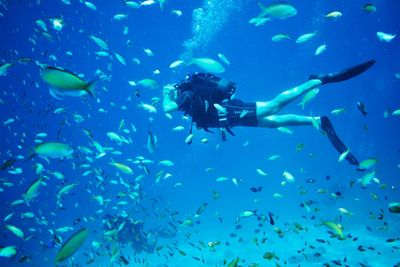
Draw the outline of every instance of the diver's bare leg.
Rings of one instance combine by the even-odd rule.
[[[355,157],[349,150],[348,148],[337,135],[330,121],[327,116],[317,117],[312,117],[290,114],[285,115],[272,115],[261,118],[258,118],[258,127],[272,128],[292,126],[297,126],[306,125],[313,126],[324,134],[326,134],[329,140],[335,148],[341,155],[346,152],[347,154],[345,158],[350,164],[358,166],[359,162]]]
[[[304,93],[310,91],[323,83],[317,79],[313,79],[291,89],[285,91],[280,94],[270,101],[264,102],[256,102],[256,110],[257,118],[262,118],[267,116],[272,115],[280,111],[284,107],[291,102]]]
[[[320,128],[321,122],[320,117],[314,117],[298,115],[291,114],[287,114],[285,115],[272,115],[260,118],[258,118],[258,127],[272,128],[292,126],[300,126],[304,125],[313,126],[318,129]]]

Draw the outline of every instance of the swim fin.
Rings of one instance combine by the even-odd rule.
[[[352,78],[359,75],[367,70],[372,66],[375,64],[375,60],[370,60],[363,63],[356,65],[335,73],[322,74],[318,75],[311,75],[310,74],[309,79],[317,79],[321,80],[323,84],[330,83],[334,83],[344,81]]]
[[[327,116],[322,116],[321,119],[321,129],[326,133],[328,138],[332,144],[340,154],[341,154],[348,150],[347,146],[343,143],[337,135],[334,129],[332,124]],[[351,152],[347,154],[346,159],[350,164],[358,166],[359,165],[359,161],[355,158],[353,154]]]

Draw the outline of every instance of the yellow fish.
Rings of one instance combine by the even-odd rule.
[[[133,175],[133,170],[128,166],[124,164],[115,162],[110,162],[109,164],[115,167],[122,172],[130,175]]]
[[[322,223],[329,228],[337,235],[340,240],[344,240],[345,238],[342,228],[337,224],[331,221],[323,221]]]
[[[68,94],[74,96],[78,93],[85,92],[94,98],[94,89],[93,85],[97,81],[95,80],[91,82],[87,82],[82,79],[77,75],[69,71],[62,69],[54,67],[46,67],[41,74],[42,79],[52,87],[62,94]]]
[[[86,240],[88,236],[88,231],[85,227],[71,236],[62,246],[57,254],[55,259],[55,263],[56,265],[61,262],[65,260],[71,256],[83,245]]]

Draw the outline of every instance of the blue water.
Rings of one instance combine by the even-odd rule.
[[[59,266],[125,266],[119,256],[124,256],[129,262],[127,266],[225,266],[239,256],[238,266],[321,266],[325,263],[357,266],[394,266],[400,262],[399,215],[388,211],[389,202],[399,202],[400,173],[399,116],[383,116],[400,108],[400,80],[396,75],[400,70],[399,36],[388,42],[381,42],[376,35],[378,31],[400,34],[398,15],[399,5],[397,0],[375,1],[377,12],[369,14],[362,11],[363,1],[292,1],[299,14],[285,20],[272,20],[257,28],[248,21],[261,12],[255,0],[189,1],[167,0],[161,9],[159,3],[134,9],[125,6],[122,1],[92,1],[97,10],[89,9],[82,1],[72,0],[67,5],[60,0],[0,1],[1,63],[14,63],[0,79],[1,139],[0,161],[17,159],[16,163],[0,172],[1,221],[12,212],[12,217],[1,225],[0,247],[15,246],[16,255],[10,258],[0,257],[0,266],[54,266],[54,259],[62,244],[82,227],[88,229],[89,235],[83,246]],[[161,101],[156,104],[157,113],[151,114],[137,106],[142,102],[151,104],[153,96],[162,98],[162,86],[181,81],[188,72],[201,71],[193,65],[171,70],[168,65],[184,56],[206,57],[218,60],[217,53],[223,53],[231,63],[220,76],[237,83],[236,97],[245,101],[268,101],[281,92],[304,82],[310,74],[335,71],[374,58],[377,62],[367,73],[348,81],[321,87],[318,96],[302,109],[296,100],[280,112],[317,116],[328,115],[340,136],[360,161],[373,157],[379,160],[373,168],[376,179],[363,188],[357,181],[365,174],[346,162],[338,162],[338,155],[325,136],[311,127],[289,127],[294,133],[289,135],[276,130],[240,127],[232,129],[236,135],[223,142],[219,135],[196,130],[192,145],[184,144],[191,123],[178,112],[169,120],[162,111]],[[132,220],[143,220],[145,233],[153,233],[164,226],[174,229],[169,236],[159,236],[154,252],[134,252],[131,245],[104,238],[107,215],[115,216],[125,211]],[[96,82],[96,98],[63,96],[61,100],[53,98],[40,76],[40,64],[65,68],[91,81],[97,78],[96,70],[101,70],[104,77]],[[75,149],[73,157],[66,159],[27,158],[39,142],[62,142]],[[11,204],[22,198],[29,185],[38,178],[36,164],[43,164],[42,181],[38,196],[28,203]],[[93,34],[107,42],[111,56],[99,57],[94,53],[102,50],[88,37]],[[345,239],[340,241],[321,221],[331,221],[342,226]],[[128,85],[128,81],[139,81],[145,78],[155,79],[160,86],[156,89]],[[157,141],[153,154],[146,149],[149,121]],[[67,184],[78,184],[62,198],[62,208],[57,203],[57,193]],[[125,174],[109,164],[113,161],[123,163],[133,169],[134,175]],[[315,38],[303,44],[295,44],[296,37],[307,32],[316,32]],[[139,155],[154,162],[146,165],[150,172],[149,176],[134,161]],[[106,132],[114,132],[133,142],[119,144],[109,139]],[[51,27],[50,19],[63,17],[64,26],[60,32]],[[97,158],[93,140],[107,149],[105,157]],[[284,170],[295,176],[295,182],[281,186]],[[16,236],[6,228],[7,223],[23,230],[24,239]],[[276,43],[271,41],[272,35],[286,33],[291,39]],[[34,21],[44,20],[52,40],[45,37],[42,30]],[[325,14],[336,10],[344,15],[336,20],[325,19]],[[325,42],[328,50],[316,57],[314,50]],[[355,105],[360,100],[369,114],[364,117]],[[245,210],[256,211],[256,215],[244,218],[239,215]],[[195,18],[193,10],[202,7],[206,14]],[[118,13],[127,14],[126,20],[117,21],[112,18]],[[114,55],[115,51],[126,59],[126,65],[121,64]],[[170,160],[175,164],[171,167],[160,165],[159,160]],[[195,217],[196,211],[204,203],[208,204],[204,212]],[[345,113],[332,115],[331,110],[345,107]],[[23,212],[34,212],[34,218],[20,218]],[[263,259],[264,252],[275,253],[273,260]],[[351,212],[351,216],[341,214],[337,208],[345,208]],[[17,63],[22,56],[37,62]],[[179,124],[186,128],[180,132],[171,131]],[[181,17],[171,13],[172,9],[183,11]],[[281,155],[276,161],[267,160],[270,155]],[[143,49],[152,49],[154,56],[147,56]],[[102,243],[100,249],[92,246],[93,240]],[[260,192],[251,192],[250,187],[263,187]],[[56,108],[65,108],[65,113],[54,114]],[[267,176],[257,175],[256,168],[265,171]],[[66,232],[55,231],[62,227],[72,227]],[[228,181],[216,182],[217,177],[227,177]],[[270,211],[274,219],[274,226],[268,220]],[[278,236],[276,226],[284,232],[283,237]],[[192,220],[193,225],[185,226],[184,220]],[[90,150],[92,154],[84,154],[82,146]],[[155,179],[159,170],[163,172],[160,180]],[[301,224],[303,230],[296,230],[295,223]],[[47,133],[47,137],[39,138],[37,133]],[[92,132],[92,140],[82,129]],[[205,145],[201,141],[202,137],[210,140]],[[58,244],[50,230],[61,240]],[[282,194],[282,198],[273,197],[274,193]],[[311,203],[308,210],[302,203]],[[125,25],[130,31],[123,35]],[[304,145],[303,149],[296,151],[298,145]],[[142,181],[134,179],[144,174]],[[96,200],[101,195],[105,203]],[[212,198],[216,191],[220,198]],[[316,183],[307,183],[311,177]]]

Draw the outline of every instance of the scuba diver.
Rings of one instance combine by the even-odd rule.
[[[276,128],[281,127],[306,125],[313,126],[325,133],[332,144],[340,154],[347,153],[346,160],[353,165],[359,165],[359,162],[340,139],[337,135],[328,117],[324,116],[320,117],[315,117],[291,114],[280,115],[276,115],[280,110],[300,96],[324,84],[340,82],[350,79],[362,73],[374,65],[375,60],[370,60],[365,62],[351,67],[335,73],[316,75],[311,75],[308,81],[300,85],[281,93],[272,100],[263,102],[244,102],[238,99],[233,99],[236,88],[236,84],[208,73],[195,73],[187,76],[185,80],[174,86],[164,87],[163,94],[163,108],[165,112],[182,111],[191,116],[192,122],[196,123],[197,128],[210,132],[209,128],[220,128],[223,140],[226,140],[226,132],[234,135],[230,128],[237,126]],[[192,133],[192,125],[189,132]]]
[[[140,253],[144,251],[148,253],[153,253],[157,243],[158,237],[158,233],[149,231],[147,233],[144,229],[144,222],[139,220],[133,220],[133,219],[120,216],[116,216],[106,215],[104,219],[105,219],[106,223],[106,230],[118,229],[122,224],[123,226],[116,235],[116,242],[123,244],[129,244],[136,253]]]

